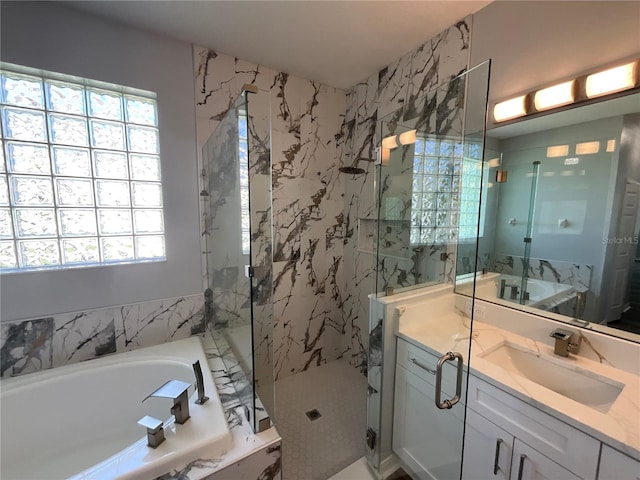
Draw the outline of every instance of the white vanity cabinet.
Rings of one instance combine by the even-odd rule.
[[[463,479],[470,480],[485,479],[506,480],[510,479],[511,463],[514,437],[505,431],[472,410],[468,408],[464,444]]]
[[[506,432],[513,436],[511,458],[510,475],[496,478],[509,478],[513,480],[595,480],[600,450],[600,442],[592,437],[524,402],[494,386],[472,375],[469,378],[468,417],[480,416],[487,423],[498,429],[498,433],[486,440],[496,445],[496,435],[506,436]],[[491,452],[474,452],[481,447],[465,440],[465,463],[477,455],[485,455],[484,464],[493,459]],[[464,478],[471,480],[479,478],[472,475]],[[495,478],[491,475],[481,478]]]
[[[416,347],[398,338],[393,425],[393,450],[415,477],[425,480],[453,480],[459,478],[460,459],[462,452],[462,434],[464,426],[464,406],[460,403],[447,410],[438,409],[435,404],[435,373],[438,357]],[[442,399],[451,398],[455,393],[455,368],[450,364],[443,367]]]
[[[603,445],[601,454],[599,471],[598,476],[598,480],[640,480],[640,461],[634,459],[606,445]]]

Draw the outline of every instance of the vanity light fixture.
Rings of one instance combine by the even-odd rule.
[[[530,95],[523,95],[495,104],[493,112],[494,120],[497,122],[501,122],[523,116],[528,113],[530,106]]]
[[[399,134],[397,138],[398,139],[398,143],[402,145],[407,145],[416,143],[417,137],[417,130],[414,129],[403,133]]]
[[[633,88],[636,84],[638,76],[638,60],[632,62],[596,73],[587,76],[585,84],[585,93],[588,98],[593,98]]]
[[[499,123],[525,116],[534,113],[541,112],[572,104],[585,102],[591,99],[632,89],[640,89],[640,59],[636,59],[617,66],[593,73],[589,73],[549,86],[495,104],[493,110],[494,123]]]
[[[585,142],[576,144],[576,152],[575,150],[576,155],[587,154],[594,154],[599,152],[600,148],[600,141],[593,141],[591,142]]]
[[[550,158],[566,156],[569,154],[569,145],[558,145],[554,146],[551,146],[547,147],[547,155],[546,153],[547,158]]]
[[[396,148],[400,145],[407,145],[416,143],[417,139],[417,130],[414,129],[397,135],[392,135],[384,138],[381,143],[382,147],[389,150]]]
[[[610,153],[615,151],[616,141],[615,139],[611,139],[607,141],[607,143],[606,152]]]
[[[501,165],[501,161],[499,157],[495,157],[497,158],[490,159],[488,162],[489,167],[492,168],[498,167]]]
[[[397,147],[398,145],[397,141],[397,137],[396,135],[392,135],[384,138],[381,143],[383,149],[387,149],[389,150]]]
[[[534,106],[537,111],[542,111],[570,104],[575,101],[576,91],[576,80],[572,80],[536,91],[534,97]]]

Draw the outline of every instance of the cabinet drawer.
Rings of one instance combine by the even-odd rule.
[[[470,374],[469,379],[469,386],[468,405],[482,415],[552,460],[585,480],[594,480],[597,468],[600,444],[597,440],[503,391],[481,380]]]
[[[428,352],[398,337],[397,346],[397,363],[431,385],[435,387],[436,376],[435,373],[439,357]],[[451,398],[455,395],[456,390],[457,368],[457,361],[444,363],[442,370],[442,399]],[[461,402],[465,399],[464,390],[466,382],[463,376]],[[465,375],[467,370],[465,367]]]

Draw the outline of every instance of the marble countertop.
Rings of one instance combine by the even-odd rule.
[[[439,355],[455,349],[464,355],[466,363],[470,365],[471,374],[475,375],[503,390],[603,442],[640,460],[640,377],[604,364],[604,357],[600,363],[577,355],[571,355],[567,358],[554,355],[552,345],[532,340],[474,319],[470,362],[467,362],[470,319],[460,312],[440,316],[435,320],[425,320],[414,315],[403,315],[405,307],[399,306],[396,312],[396,334],[411,343]],[[623,384],[624,388],[606,413],[573,400],[493,363],[482,357],[506,342],[516,344],[545,356],[551,356],[554,362],[560,362],[567,368],[577,370],[581,369]],[[589,348],[585,343],[583,334],[583,348]]]

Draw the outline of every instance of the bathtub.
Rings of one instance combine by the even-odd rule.
[[[192,338],[8,379],[2,381],[0,394],[1,436],[0,478],[4,480],[21,479],[149,479],[168,472],[173,466],[203,457],[216,459],[232,447],[233,442],[200,340]],[[189,400],[191,418],[182,425],[174,424],[170,410],[173,401],[163,398],[150,398],[142,403],[145,397],[167,381],[173,379],[194,383],[192,363],[200,359],[204,375],[205,393],[211,399],[203,405],[195,405],[196,394],[192,393]],[[155,449],[147,447],[146,430],[136,422],[146,414],[164,420],[166,441]]]

